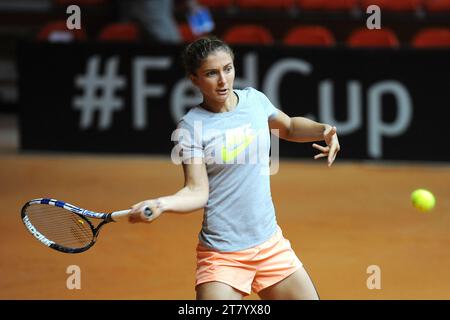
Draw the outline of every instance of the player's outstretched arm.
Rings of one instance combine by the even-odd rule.
[[[185,180],[184,187],[174,194],[153,199],[146,200],[138,203],[132,206],[132,211],[128,221],[132,223],[139,222],[151,222],[160,216],[164,212],[187,213],[203,208],[207,203],[209,195],[209,186],[206,167],[203,161],[194,162],[191,164],[183,164],[183,168]],[[150,218],[145,217],[143,211],[145,207],[149,207],[152,210],[153,214]]]

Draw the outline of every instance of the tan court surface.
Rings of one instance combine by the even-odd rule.
[[[195,248],[202,217],[200,212],[189,214],[167,214],[151,225],[120,223],[107,225],[102,231],[97,244],[86,253],[75,255],[63,254],[49,249],[36,241],[25,229],[19,217],[20,208],[27,200],[38,197],[53,197],[96,211],[124,209],[141,200],[175,192],[182,186],[182,169],[165,158],[51,155],[0,153],[0,200],[2,209],[0,215],[0,299],[194,299]],[[272,190],[279,223],[312,277],[323,299],[450,299],[450,166],[390,166],[338,162],[330,169],[322,162],[302,162],[286,161],[281,163],[280,171],[272,177]],[[412,208],[409,199],[411,190],[423,186],[434,191],[438,201],[434,211],[427,214],[421,213]],[[67,269],[71,264],[81,267],[81,290],[66,289]],[[366,283],[368,278],[367,267],[377,265],[381,271],[381,289],[368,290]],[[246,299],[259,299],[255,294]]]

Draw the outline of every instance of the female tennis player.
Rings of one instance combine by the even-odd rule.
[[[319,152],[314,159],[325,157],[330,167],[340,149],[335,127],[313,121],[303,117],[290,117],[275,107],[263,93],[252,88],[234,89],[235,71],[233,62],[234,56],[230,47],[218,38],[209,37],[200,39],[188,45],[183,52],[183,61],[189,78],[203,95],[203,102],[192,109],[180,120],[175,137],[182,158],[185,181],[184,187],[175,194],[143,201],[133,206],[129,222],[151,222],[165,212],[187,212],[204,208],[204,216],[197,249],[196,289],[197,299],[240,299],[254,291],[263,299],[319,299],[318,294],[310,278],[277,223],[270,190],[270,175],[266,174],[269,167],[270,129],[277,129],[279,138],[296,142],[325,141],[326,145],[312,144]],[[153,214],[148,220],[142,212],[146,206],[152,208]]]

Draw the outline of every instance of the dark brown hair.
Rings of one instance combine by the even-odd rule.
[[[182,59],[186,74],[188,75],[192,74],[195,75],[196,71],[201,65],[203,61],[207,58],[209,54],[213,53],[220,50],[230,54],[231,57],[234,61],[234,54],[231,48],[224,42],[213,36],[208,37],[202,37],[186,46],[182,54]]]

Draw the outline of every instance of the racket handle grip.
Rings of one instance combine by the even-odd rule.
[[[151,209],[149,207],[145,207],[144,210],[144,214],[147,218],[151,217],[153,213]]]

